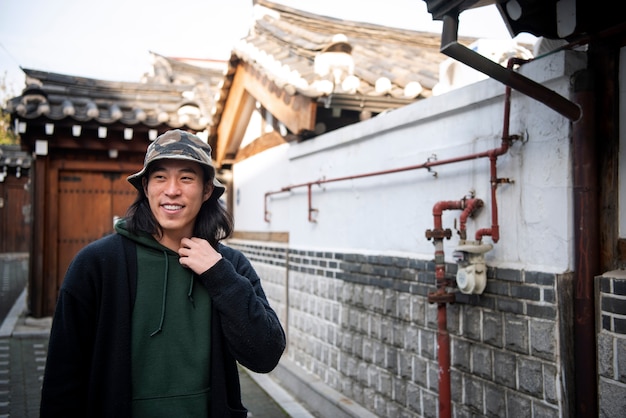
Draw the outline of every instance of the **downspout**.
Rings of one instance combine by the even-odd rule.
[[[599,165],[596,148],[593,75],[588,71],[582,71],[574,77],[574,93],[577,100],[582,106],[586,116],[573,124],[572,146],[573,150],[573,182],[575,261],[574,276],[574,315],[575,319],[574,338],[575,413],[577,417],[598,417],[597,390],[596,335],[595,327],[594,288],[594,277],[600,273],[599,194]]]
[[[508,68],[505,68],[499,64],[466,47],[458,42],[458,13],[451,15],[444,15],[442,19],[443,23],[441,46],[440,51],[444,54],[510,87],[528,96],[537,100],[556,111],[570,120],[575,121],[581,117],[581,110],[577,104],[568,100],[557,93],[534,81]]]

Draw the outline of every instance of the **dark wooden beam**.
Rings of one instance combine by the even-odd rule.
[[[317,104],[314,99],[298,94],[291,95],[279,87],[248,64],[239,64],[236,70],[226,103],[217,130],[217,143],[215,157],[218,167],[223,165],[224,161],[233,159],[237,153],[249,122],[256,100],[292,132],[310,131],[314,129],[316,116]]]

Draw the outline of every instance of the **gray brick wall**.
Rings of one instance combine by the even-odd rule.
[[[264,287],[273,306],[284,313],[288,326],[289,358],[305,369],[319,376],[326,384],[379,416],[437,417],[438,410],[437,307],[427,301],[428,293],[435,290],[434,262],[398,256],[384,256],[281,248],[238,241],[229,244],[245,252],[261,275]],[[489,268],[486,292],[479,296],[458,294],[457,302],[448,306],[448,328],[451,339],[451,373],[453,412],[455,417],[486,416],[513,417],[532,412],[533,416],[558,417],[563,415],[562,373],[557,304],[557,277],[553,274]],[[456,265],[447,265],[447,274],[456,274]],[[288,283],[288,291],[280,288]]]
[[[598,323],[597,354],[599,381],[599,417],[626,417],[626,277],[623,271],[619,272],[607,273],[603,276],[596,278],[597,311],[599,319]]]

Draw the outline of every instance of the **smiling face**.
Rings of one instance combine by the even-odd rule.
[[[150,208],[156,220],[162,229],[162,237],[156,237],[165,247],[178,250],[182,237],[192,237],[195,221],[202,205],[210,196],[212,191],[212,186],[210,182],[205,183],[202,167],[199,163],[183,160],[171,159],[155,160],[150,169],[147,178],[144,182],[144,190],[148,200]]]

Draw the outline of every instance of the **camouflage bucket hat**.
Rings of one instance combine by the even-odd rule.
[[[150,163],[162,159],[174,159],[194,161],[209,169],[213,178],[214,189],[211,198],[218,198],[224,193],[225,188],[215,177],[215,169],[211,157],[211,146],[193,134],[180,130],[170,130],[157,137],[148,147],[145,157],[144,164],[142,170],[126,178],[137,190],[143,190],[142,180]]]

